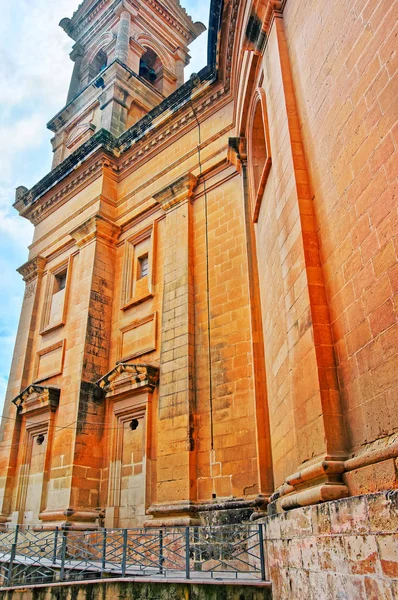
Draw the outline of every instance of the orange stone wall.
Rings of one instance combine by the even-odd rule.
[[[397,390],[398,343],[397,312],[397,227],[398,223],[396,189],[397,162],[396,135],[397,87],[396,23],[398,7],[396,2],[370,1],[342,2],[336,11],[335,3],[288,0],[283,14],[307,165],[311,182],[323,270],[331,316],[334,345],[349,449],[354,452],[392,433],[396,427],[395,407]]]
[[[4,445],[0,448],[1,520],[25,521],[22,479],[29,470],[23,441],[30,414],[19,417],[11,401],[32,383],[60,388],[59,406],[36,409],[35,418],[52,425],[40,511],[49,526],[66,522],[82,528],[102,523],[102,508],[106,526],[157,525],[198,523],[198,510],[214,501],[263,508],[271,495],[279,510],[337,499],[347,495],[396,486],[394,393],[396,349],[395,311],[397,206],[393,194],[394,129],[392,23],[395,3],[345,3],[335,12],[329,4],[291,0],[268,3],[267,20],[257,4],[226,5],[221,40],[219,79],[177,111],[166,114],[125,152],[99,150],[36,200],[43,212],[32,218],[36,225],[29,263],[20,269],[27,284],[2,427]],[[264,99],[262,108],[267,127],[268,160],[260,196],[253,191],[250,108],[257,97]],[[69,259],[65,320],[54,329],[42,327],[52,270]],[[265,42],[253,49],[246,37],[248,17],[257,9],[264,19]],[[136,282],[136,247],[149,254],[150,277]],[[160,382],[140,379],[137,369],[159,369]],[[130,428],[136,416],[146,435]]]

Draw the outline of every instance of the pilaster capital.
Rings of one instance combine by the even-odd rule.
[[[199,179],[191,173],[187,173],[187,174],[179,178],[157,193],[153,197],[162,207],[166,211],[175,206],[192,197],[194,188],[195,188]]]
[[[86,220],[86,221],[70,232],[71,237],[75,240],[77,246],[80,248],[86,245],[93,240],[99,238],[104,240],[112,244],[115,244],[120,234],[121,228],[111,221],[100,215],[95,215]]]
[[[121,0],[119,4],[116,7],[114,13],[115,11],[116,16],[121,17],[124,13],[128,13],[130,17],[136,17],[138,14],[138,6],[135,6],[134,3],[126,0]]]
[[[43,273],[46,262],[45,258],[41,256],[38,256],[25,263],[17,269],[17,272],[21,274],[25,283],[28,284],[30,283]]]

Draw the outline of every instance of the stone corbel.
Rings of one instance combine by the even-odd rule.
[[[94,215],[75,229],[70,232],[71,237],[75,240],[76,244],[79,248],[83,247],[94,239],[100,238],[112,244],[115,244],[120,234],[121,228],[111,221],[100,215]]]
[[[153,196],[154,198],[162,207],[166,211],[187,200],[190,200],[193,194],[193,191],[197,184],[198,178],[191,173],[188,173],[167,186]]]
[[[23,415],[29,413],[36,412],[48,409],[52,412],[55,412],[59,404],[60,390],[59,388],[51,387],[44,387],[32,384],[24,390],[15,398],[12,401],[16,407],[19,414]]]
[[[242,171],[241,170],[242,164],[245,164],[247,160],[247,149],[246,138],[242,137],[237,137],[233,138],[229,138],[228,145],[228,150],[227,159],[230,164],[235,167],[238,172]]]

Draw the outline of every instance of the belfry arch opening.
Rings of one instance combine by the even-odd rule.
[[[140,68],[139,75],[148,82],[161,92],[163,91],[163,77],[162,79],[163,71],[163,66],[162,62],[156,52],[150,48],[146,48],[145,52],[142,56],[140,60]]]
[[[94,78],[106,68],[108,64],[108,56],[104,50],[100,50],[96,55],[92,62],[90,64],[90,74],[91,78]]]

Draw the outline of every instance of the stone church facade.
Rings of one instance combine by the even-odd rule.
[[[4,412],[0,450],[0,522],[53,528],[62,526],[79,529],[219,523],[266,518],[270,574],[281,597],[300,597],[285,590],[293,578],[305,591],[316,563],[317,587],[337,591],[341,576],[355,589],[392,595],[398,566],[394,537],[397,526],[397,470],[398,264],[396,180],[396,1],[334,0],[211,0],[207,66],[184,83],[189,44],[204,31],[175,0],[85,0],[72,17],[59,24],[73,40],[74,69],[66,106],[52,120],[54,161],[52,171],[31,189],[17,188],[15,208],[36,227],[28,262],[19,269],[26,287]],[[310,554],[324,544],[324,554]]]

